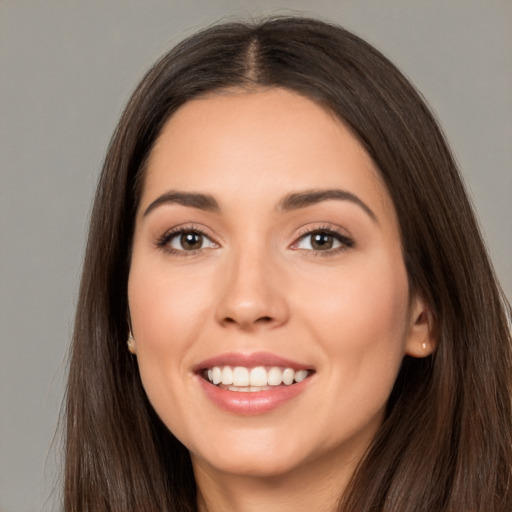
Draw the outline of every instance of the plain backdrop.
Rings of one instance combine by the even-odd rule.
[[[512,294],[512,8],[511,0],[189,0],[185,1],[123,0],[40,1],[0,0],[0,397],[0,511],[5,512],[59,511],[58,479],[61,455],[58,435],[54,438],[64,389],[67,356],[90,206],[98,174],[111,133],[129,94],[150,64],[165,51],[198,29],[222,19],[247,19],[269,14],[306,14],[337,22],[367,39],[395,62],[425,95],[443,125],[475,204],[497,272],[509,298]]]

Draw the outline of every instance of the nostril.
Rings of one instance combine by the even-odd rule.
[[[244,321],[244,319],[237,320],[236,318],[230,317],[225,317],[222,322],[226,325],[237,324],[247,329],[250,325],[264,325],[273,323],[273,318],[270,316],[263,316],[251,321]]]
[[[265,317],[258,318],[256,321],[256,322],[263,323],[268,323],[272,321],[272,318],[269,316],[263,316]]]

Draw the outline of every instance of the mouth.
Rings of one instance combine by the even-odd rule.
[[[211,384],[218,387],[229,391],[254,393],[276,389],[280,387],[292,386],[305,380],[313,374],[313,370],[304,368],[296,369],[288,367],[274,366],[269,367],[263,366],[248,367],[242,366],[233,366],[226,365],[222,366],[214,366],[201,370],[200,374],[202,378]]]
[[[316,370],[307,364],[282,357],[276,354],[265,352],[250,353],[232,352],[218,355],[203,361],[193,368],[203,391],[213,404],[229,413],[241,416],[252,416],[269,413],[294,402],[309,389]]]

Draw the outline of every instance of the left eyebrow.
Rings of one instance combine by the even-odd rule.
[[[348,201],[355,204],[361,208],[374,222],[378,224],[377,217],[370,207],[358,197],[352,193],[341,189],[327,189],[323,190],[311,190],[289,194],[281,200],[277,207],[278,211],[286,212],[298,209],[317,204],[324,201],[331,200],[335,200]]]

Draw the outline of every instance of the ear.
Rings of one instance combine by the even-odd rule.
[[[416,295],[412,301],[410,309],[410,320],[409,331],[407,335],[405,350],[406,354],[412,357],[419,358],[426,357],[432,354],[437,349],[437,340],[435,334],[434,321],[432,313],[424,299]]]
[[[130,311],[128,310],[127,314],[127,318],[128,330],[129,333],[127,341],[127,346],[130,353],[135,355],[136,353],[136,342],[133,336],[132,332],[132,328]]]
[[[136,346],[136,342],[132,335],[131,331],[130,330],[129,336],[127,342],[128,349],[130,353],[135,355],[137,353]]]

